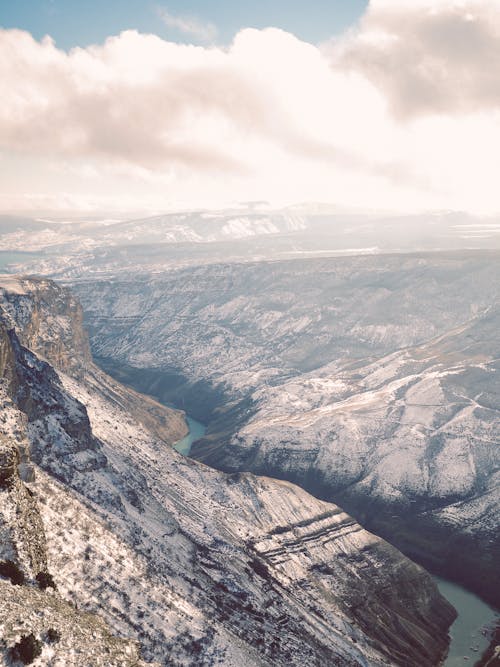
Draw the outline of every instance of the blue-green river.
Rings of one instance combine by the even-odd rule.
[[[206,431],[206,426],[192,418],[186,415],[186,419],[189,429],[189,433],[181,440],[174,444],[174,448],[180,453],[186,456],[188,456],[190,452],[192,443],[203,436]]]
[[[434,577],[442,595],[454,606],[458,613],[458,617],[450,629],[451,642],[447,660],[443,663],[445,667],[455,667],[467,665],[471,667],[488,648],[490,641],[490,632],[500,618],[500,614],[493,609],[474,594],[455,584],[438,577]]]

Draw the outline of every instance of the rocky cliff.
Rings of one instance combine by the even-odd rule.
[[[26,389],[19,362],[22,349],[15,333],[7,328],[5,321],[0,315],[0,425],[0,665],[26,664],[81,667],[85,665],[100,667],[138,666],[146,664],[139,658],[136,643],[113,636],[111,629],[95,615],[82,613],[59,595],[48,562],[48,551],[44,524],[34,484],[34,469],[30,461],[30,444],[27,437],[27,414],[19,408],[19,398]],[[32,385],[28,391],[34,391],[36,386]]]
[[[38,505],[45,535],[47,567],[62,597],[82,610],[96,613],[118,634],[139,641],[145,658],[166,664],[205,665],[436,665],[447,648],[446,632],[454,614],[427,574],[388,544],[369,533],[336,506],[317,500],[293,485],[245,474],[225,475],[177,455],[165,438],[168,423],[177,428],[178,413],[161,413],[161,406],[145,411],[137,394],[132,394],[96,368],[75,348],[70,355],[46,338],[45,322],[55,315],[50,336],[65,341],[85,340],[75,309],[58,308],[72,299],[66,291],[51,284],[47,289],[30,278],[6,285],[0,299],[9,345],[1,345],[7,409],[1,432],[32,467],[27,495]],[[76,626],[74,607],[44,599],[31,584],[23,592],[29,617],[44,616],[55,626],[57,612],[67,619],[67,628]],[[3,476],[9,486],[18,454],[3,457]],[[81,622],[82,635],[74,638],[74,651],[83,651],[81,640],[94,622]],[[6,619],[11,618],[21,601],[6,597]],[[132,651],[131,646],[116,640],[116,651]],[[46,630],[33,622],[32,631],[39,639]],[[25,316],[44,308],[43,319]],[[61,646],[70,646],[69,629]],[[29,351],[17,337],[33,346]],[[102,638],[101,626],[93,631]]]

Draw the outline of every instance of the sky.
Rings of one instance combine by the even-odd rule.
[[[342,210],[394,210],[408,212],[449,209],[496,215],[500,209],[497,180],[500,169],[500,0],[400,0],[280,2],[193,1],[161,3],[135,1],[18,0],[0,4],[0,211],[31,215],[49,211],[154,213],[180,208],[223,207],[239,201],[264,200],[277,207],[302,202],[328,202]]]
[[[271,26],[276,26],[314,43],[328,39],[346,29],[358,19],[366,8],[369,0],[316,0],[311,3],[303,0],[253,0],[249,2],[238,2],[234,0],[176,0],[168,3],[140,0],[17,0],[0,4],[0,25],[5,28],[19,28],[29,31],[37,40],[48,34],[52,36],[59,48],[66,49],[76,46],[82,47],[102,42],[110,35],[115,35],[130,28],[145,33],[153,33],[165,39],[183,42],[187,37],[198,43],[230,44],[234,36],[242,29],[250,27],[261,29]]]

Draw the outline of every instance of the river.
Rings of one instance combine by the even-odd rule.
[[[491,631],[500,617],[498,613],[476,596],[458,585],[438,577],[434,577],[442,595],[454,606],[458,613],[458,617],[450,629],[451,642],[449,652],[442,667],[462,667],[467,664],[472,667],[475,663],[488,648],[490,641]],[[174,445],[175,449],[184,456],[189,456],[192,443],[205,435],[206,429],[205,425],[186,415],[189,431],[188,435]]]
[[[186,415],[186,419],[189,429],[189,433],[182,439],[172,446],[180,453],[186,456],[189,456],[192,443],[196,440],[204,436],[206,429],[205,425]]]
[[[500,614],[493,609],[474,594],[455,584],[438,577],[434,577],[442,595],[454,606],[458,613],[458,617],[450,629],[451,642],[449,652],[442,667],[455,667],[467,665],[473,666],[489,646],[491,632],[500,618]]]

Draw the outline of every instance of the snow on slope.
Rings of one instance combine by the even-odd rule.
[[[337,507],[315,499],[295,486],[249,475],[226,476],[180,456],[128,411],[134,404],[123,389],[81,357],[82,367],[74,372],[56,372],[50,366],[20,346],[15,347],[18,388],[13,399],[27,424],[27,431],[10,435],[22,439],[28,434],[34,461],[41,467],[31,488],[40,504],[47,534],[49,565],[62,591],[74,602],[101,615],[115,631],[140,641],[145,657],[167,664],[204,665],[415,665],[434,665],[446,646],[446,629],[454,615],[426,573],[384,542],[370,534]],[[35,326],[30,332],[30,341],[50,356],[54,348],[43,338],[38,346]],[[15,322],[17,297],[8,298],[10,316]],[[66,371],[74,369],[57,350],[55,361],[62,359]],[[33,300],[39,298],[40,289],[33,289]],[[52,294],[56,306],[63,295]]]

